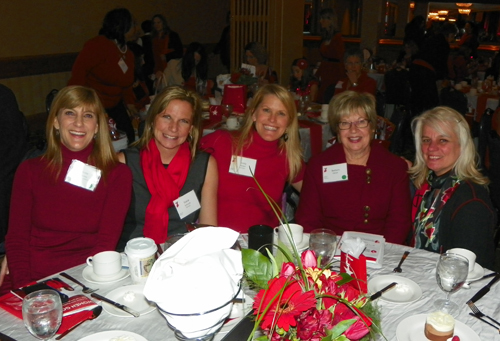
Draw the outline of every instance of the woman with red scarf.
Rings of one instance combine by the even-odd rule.
[[[145,123],[144,133],[138,142],[118,155],[119,160],[129,166],[133,175],[133,199],[126,218],[124,228],[117,249],[123,250],[128,240],[142,236],[151,238],[158,244],[164,243],[168,236],[187,232],[184,222],[199,222],[204,224],[217,225],[217,197],[218,175],[215,160],[208,153],[198,152],[198,142],[201,135],[201,100],[196,93],[177,87],[169,87],[156,96],[149,110]]]

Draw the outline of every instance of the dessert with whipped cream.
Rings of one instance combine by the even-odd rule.
[[[425,335],[429,340],[434,341],[445,341],[454,336],[454,332],[455,322],[454,318],[450,315],[441,311],[430,313],[427,317],[425,325]]]
[[[131,291],[127,291],[123,297],[124,300],[128,302],[130,302],[134,301],[135,297],[135,293]]]

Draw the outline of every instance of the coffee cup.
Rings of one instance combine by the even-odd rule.
[[[290,246],[291,244],[290,240],[292,239],[295,243],[296,246],[302,242],[303,238],[303,227],[298,224],[289,224],[287,225],[281,225],[275,228],[275,232],[277,235],[278,240],[285,244]]]
[[[469,266],[468,271],[469,273],[473,271],[475,266],[476,254],[473,252],[469,250],[462,248],[452,248],[454,249],[450,249],[446,252],[457,254],[464,257],[468,260],[468,264]]]
[[[87,258],[86,262],[93,270],[94,274],[100,277],[106,278],[107,277],[112,277],[118,274],[122,267],[121,261],[121,257],[119,253],[115,251],[106,251],[95,254],[95,255]]]
[[[472,96],[478,95],[477,94],[477,90],[476,88],[472,88],[469,90],[469,94]]]
[[[229,116],[226,121],[226,125],[229,130],[235,130],[239,128],[239,123],[238,118],[234,116]]]
[[[459,83],[455,85],[455,89],[458,90],[462,90],[462,84]]]
[[[150,238],[144,238],[140,237],[129,240],[126,245],[125,250],[129,264],[129,268],[132,280],[136,284],[144,284],[146,281],[156,258],[157,247],[154,241]]]
[[[272,247],[274,235],[272,227],[265,225],[254,225],[249,228],[248,233],[248,249],[259,250],[263,255],[268,256],[268,250],[272,255]]]
[[[321,111],[321,120],[326,122],[328,119],[328,111],[329,105],[327,104],[322,104]]]

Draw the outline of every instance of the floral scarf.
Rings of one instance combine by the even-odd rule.
[[[143,148],[140,153],[141,165],[148,189],[151,194],[151,198],[146,209],[145,222],[143,232],[144,236],[153,239],[156,244],[164,243],[167,237],[169,217],[168,208],[173,206],[173,201],[179,197],[179,194],[186,180],[191,160],[190,148],[188,142],[183,143],[166,169],[161,161],[161,156],[154,138],[150,140],[147,148]]]
[[[433,171],[430,171],[426,183],[421,186],[415,194],[413,205],[414,229],[414,236],[413,245],[417,248],[425,249],[430,251],[439,252],[440,247],[439,232],[441,213],[446,203],[451,197],[461,183],[453,171],[447,173],[441,176],[436,176]]]

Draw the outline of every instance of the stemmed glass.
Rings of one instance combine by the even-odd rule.
[[[26,327],[32,335],[41,340],[47,340],[54,336],[61,325],[62,317],[62,303],[60,297],[56,291],[47,289],[33,292],[25,296],[23,300],[22,309],[23,320]]]
[[[450,253],[445,253],[440,255],[440,258],[437,264],[436,271],[436,279],[440,289],[446,292],[446,299],[440,299],[435,301],[434,306],[437,310],[443,311],[453,316],[455,316],[458,309],[458,305],[449,299],[449,295],[457,291],[463,286],[468,274],[468,259],[458,254]]]
[[[333,259],[335,253],[336,247],[336,234],[332,230],[326,229],[316,229],[310,232],[309,249],[314,251],[317,257],[321,256],[321,266],[323,267],[331,263]]]

